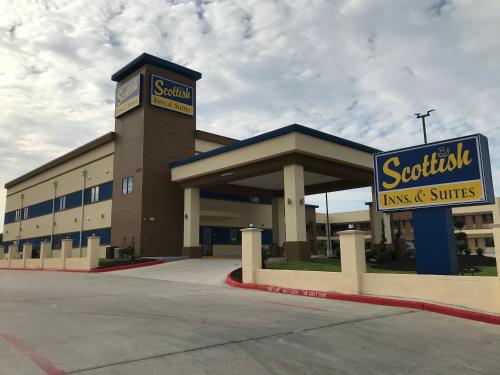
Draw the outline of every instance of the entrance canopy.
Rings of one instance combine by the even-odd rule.
[[[172,181],[180,182],[184,187],[198,187],[208,190],[230,192],[250,196],[274,197],[284,195],[284,180],[283,169],[285,165],[296,164],[302,165],[304,169],[304,188],[307,195],[373,185],[373,154],[379,150],[306,127],[295,124],[254,137],[170,164],[172,172]]]
[[[295,124],[282,128],[170,164],[172,181],[181,183],[185,190],[185,248],[198,247],[199,209],[199,189],[236,194],[252,197],[262,197],[281,198],[284,204],[286,233],[284,242],[286,255],[303,253],[307,254],[307,246],[305,228],[305,195],[364,187],[373,185],[373,154],[379,150],[306,127]]]

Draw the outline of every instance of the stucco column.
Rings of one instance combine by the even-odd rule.
[[[25,243],[23,246],[23,268],[27,267],[26,266],[26,260],[32,258],[32,254],[33,244],[31,243]]]
[[[44,260],[48,258],[50,258],[51,248],[51,242],[49,241],[42,241],[40,245],[40,265],[43,270],[44,266]]]
[[[63,264],[63,269],[65,269],[66,265],[66,259],[72,257],[73,241],[72,239],[68,238],[64,239],[62,239],[61,244],[61,256]]]
[[[262,268],[262,229],[254,228],[241,229],[242,235],[242,279],[243,283],[254,283],[256,279],[255,271]]]
[[[192,258],[200,258],[202,255],[202,249],[199,242],[200,205],[200,195],[199,188],[186,188],[184,191],[184,226],[183,249],[182,253],[184,256],[188,256]]]
[[[94,235],[90,237],[88,237],[87,244],[87,258],[89,263],[89,269],[94,269],[98,267],[99,265],[99,260],[100,256],[99,252],[100,248],[100,237]]]
[[[9,245],[8,248],[8,265],[9,269],[11,267],[11,263],[13,259],[16,259],[17,251],[17,244],[13,244],[15,245]]]
[[[362,274],[366,272],[366,265],[364,241],[364,231],[353,230],[344,231],[338,232],[340,242],[341,262],[343,286],[342,285],[344,293],[359,294],[362,292],[361,278]]]
[[[285,240],[285,209],[284,198],[280,197],[276,197],[272,199],[272,228],[273,244],[277,246],[281,250],[283,247]]]
[[[292,164],[284,167],[285,228],[285,238],[284,251],[289,261],[305,261],[310,260],[311,250],[307,240],[306,229],[306,220],[304,194],[304,170],[302,165]]]
[[[495,252],[497,270],[497,274],[500,282],[500,224],[493,224],[492,227],[493,236],[495,247],[494,246]]]

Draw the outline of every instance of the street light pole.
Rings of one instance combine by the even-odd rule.
[[[333,257],[333,253],[331,245],[330,226],[329,216],[328,199],[328,192],[325,192],[326,206],[326,225],[327,245],[327,257]]]
[[[428,110],[426,114],[416,113],[415,114],[418,120],[420,117],[422,120],[423,131],[424,139],[424,143],[427,144],[427,140],[426,127],[425,118],[429,116],[432,111],[435,111],[435,109]]]

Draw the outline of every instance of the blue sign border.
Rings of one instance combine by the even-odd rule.
[[[476,134],[460,137],[414,146],[383,152],[375,153],[373,159],[376,210],[380,212],[409,211],[422,208],[439,207],[450,207],[467,206],[489,204],[494,204],[495,200],[492,179],[491,166],[489,152],[488,139],[483,135],[478,133]],[[377,164],[377,157],[384,156],[405,151],[409,151],[458,141],[467,139],[473,139],[476,141],[482,188],[483,196],[482,200],[476,200],[467,202],[445,203],[438,203],[430,205],[423,205],[400,207],[389,209],[380,209],[379,204],[379,176]],[[437,184],[430,184],[426,186],[439,185]]]

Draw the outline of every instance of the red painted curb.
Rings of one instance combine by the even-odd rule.
[[[165,261],[163,260],[154,260],[152,261],[144,262],[133,264],[123,265],[112,267],[100,268],[94,269],[88,272],[94,273],[98,273],[115,271],[122,270],[138,268],[156,265],[159,264],[165,263]]]
[[[232,272],[226,276],[226,283],[233,287],[248,289],[252,289],[277,293],[288,294],[311,297],[354,302],[417,309],[465,319],[479,321],[496,325],[500,325],[500,316],[450,307],[427,302],[408,300],[403,300],[390,298],[360,295],[356,295],[333,292],[324,292],[280,287],[251,283],[242,283],[232,278]]]

